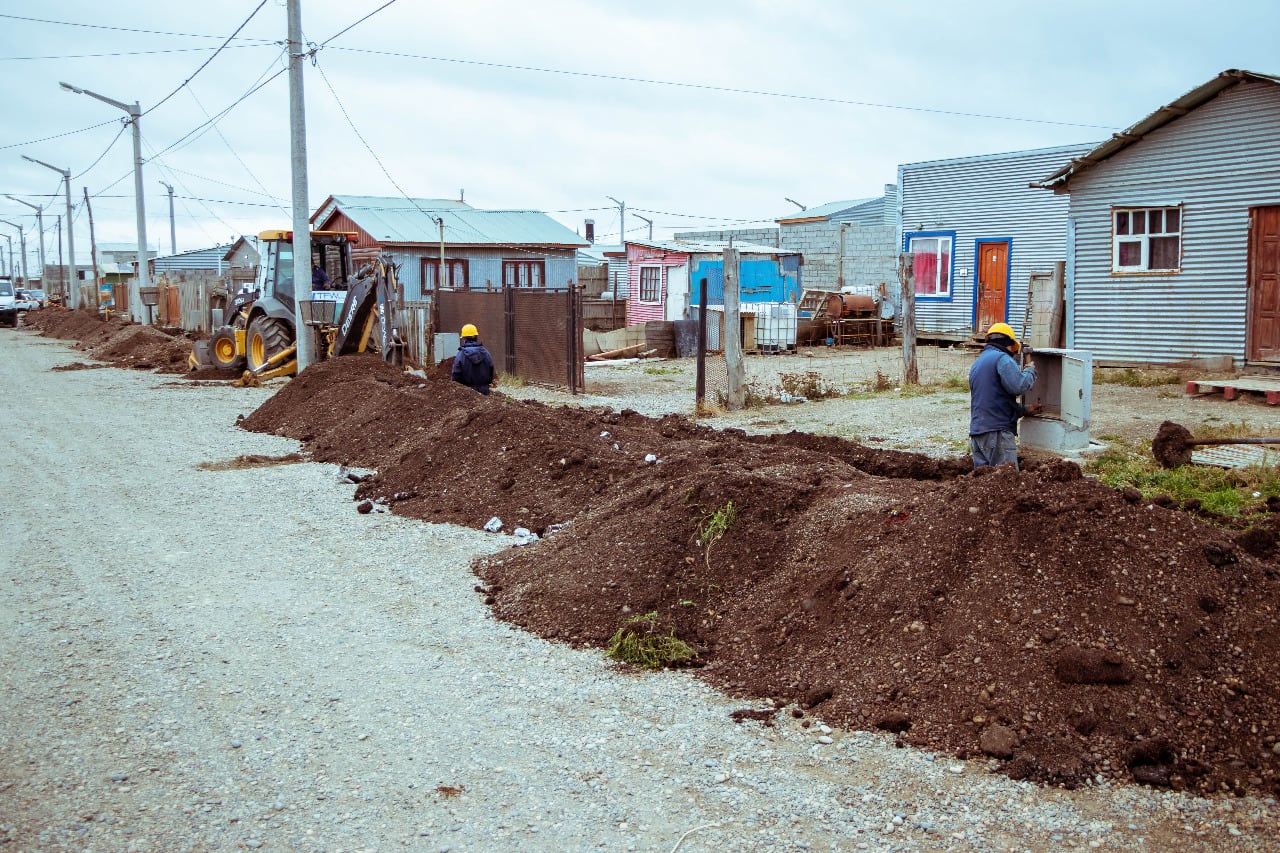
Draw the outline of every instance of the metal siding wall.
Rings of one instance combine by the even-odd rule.
[[[665,308],[667,267],[687,265],[690,257],[683,253],[668,253],[661,250],[634,247],[628,249],[628,276],[629,286],[627,316],[629,325],[641,324],[649,321],[661,321],[665,319]],[[639,298],[640,282],[640,266],[659,265],[663,267],[660,288],[660,299],[658,303],[641,302]]]
[[[1247,304],[1248,207],[1280,204],[1280,86],[1244,82],[1073,179],[1069,184],[1071,217],[1076,221],[1074,347],[1093,351],[1096,360],[1166,363],[1193,358],[1228,355],[1238,362],[1244,360]],[[1113,276],[1111,272],[1111,206],[1157,206],[1183,204],[1183,269],[1176,275]]]
[[[1052,269],[1053,262],[1064,259],[1068,200],[1047,190],[1029,188],[1030,181],[1042,179],[1075,156],[1087,152],[1091,144],[1063,148],[951,161],[902,165],[900,171],[903,235],[918,231],[955,231],[953,297],[950,302],[916,300],[916,322],[918,334],[968,335],[973,332],[974,310],[975,241],[981,239],[1012,238],[1007,312],[1011,325],[1020,329],[1025,311],[1030,273]]]

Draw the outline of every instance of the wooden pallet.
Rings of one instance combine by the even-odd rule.
[[[1232,401],[1243,391],[1264,395],[1267,405],[1280,405],[1280,379],[1257,377],[1240,377],[1235,379],[1223,380],[1192,380],[1187,382],[1185,388],[1186,395],[1191,396],[1221,393],[1225,401]]]

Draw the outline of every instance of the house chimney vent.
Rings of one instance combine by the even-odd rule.
[[[585,238],[589,243],[594,244],[595,240],[595,223],[594,219],[584,219],[585,233]]]

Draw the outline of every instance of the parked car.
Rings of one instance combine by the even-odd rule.
[[[10,278],[0,278],[0,322],[12,326],[17,326],[18,310],[16,306],[15,289]]]
[[[15,292],[14,296],[15,300],[15,309],[18,311],[32,311],[40,309],[43,305],[43,299],[35,296],[35,291],[19,288]],[[41,297],[43,297],[43,292],[41,291]]]
[[[44,308],[48,304],[48,300],[46,293],[43,289],[36,288],[34,289],[26,289],[28,296],[37,303],[37,308]]]

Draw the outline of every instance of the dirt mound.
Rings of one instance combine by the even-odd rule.
[[[244,421],[245,428],[302,438],[318,459],[379,469],[358,488],[357,500],[382,500],[403,515],[480,526],[492,516],[545,537],[476,564],[495,614],[547,637],[599,647],[630,617],[650,613],[697,649],[699,675],[737,696],[772,699],[844,727],[894,731],[900,741],[962,756],[989,756],[1011,776],[1075,787],[1098,776],[1201,792],[1280,792],[1277,583],[1273,535],[1245,534],[1238,544],[1205,520],[1084,479],[1072,463],[1051,462],[1024,473],[1002,468],[972,474],[964,460],[936,460],[803,434],[757,437],[705,428],[684,418],[549,407],[475,393],[454,383],[405,375],[373,358],[347,357],[313,365]]]
[[[108,362],[114,366],[136,369],[155,369],[162,373],[187,373],[187,355],[191,350],[191,340],[182,334],[171,334],[154,327],[134,324],[120,318],[105,320],[91,313],[53,308],[28,314],[27,325],[38,329],[43,336],[75,340],[77,348],[86,351],[95,359]]]

